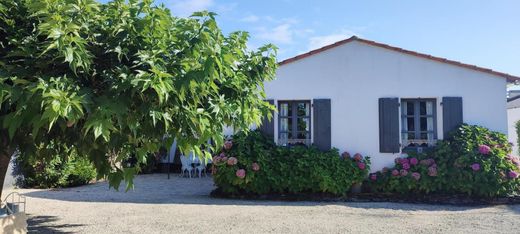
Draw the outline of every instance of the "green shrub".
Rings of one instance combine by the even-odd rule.
[[[89,160],[84,158],[75,157],[71,160],[69,159],[66,163],[66,168],[61,179],[60,184],[61,187],[66,187],[83,185],[87,184],[95,178],[97,174],[92,164]]]
[[[247,193],[260,194],[277,193],[281,194],[312,193],[328,193],[338,195],[345,194],[353,184],[363,181],[368,172],[370,163],[369,158],[360,159],[359,162],[350,158],[343,159],[336,149],[324,152],[312,147],[308,148],[304,146],[286,147],[277,146],[258,132],[254,131],[248,134],[240,133],[235,135],[232,143],[227,141],[221,154],[213,159],[214,164],[213,171],[215,184],[226,193]],[[360,169],[357,164],[364,164],[364,168]]]
[[[463,125],[451,133],[447,140],[438,142],[437,146],[428,153],[411,155],[407,158],[397,159],[394,168],[386,169],[370,175],[368,179],[369,188],[376,192],[407,193],[425,193],[466,194],[475,196],[488,197],[514,195],[518,194],[520,183],[518,176],[520,161],[518,157],[510,155],[511,147],[504,134],[491,131],[483,127]],[[417,165],[412,165],[412,159],[418,161]],[[413,177],[411,173],[418,173],[419,176]],[[408,175],[403,175],[402,170],[406,170]],[[400,172],[397,176],[396,170]]]
[[[77,156],[74,151],[70,151],[68,156],[63,155],[52,157],[35,157],[28,155],[21,155],[16,158],[15,165],[15,171],[18,177],[17,184],[21,187],[54,188],[55,187],[66,187],[77,186],[87,184],[96,177],[96,172],[91,162],[87,159]]]

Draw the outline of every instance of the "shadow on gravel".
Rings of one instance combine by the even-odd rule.
[[[74,232],[69,232],[62,230],[73,227],[83,226],[85,225],[79,224],[70,224],[58,225],[53,223],[58,220],[59,220],[59,218],[55,216],[32,216],[30,214],[27,221],[28,225],[28,233],[72,233]]]

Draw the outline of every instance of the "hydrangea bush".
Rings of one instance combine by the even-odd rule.
[[[215,184],[224,192],[234,194],[240,193],[261,194],[268,194],[327,193],[337,195],[344,195],[354,184],[362,182],[368,174],[370,162],[368,157],[364,157],[360,154],[355,154],[352,158],[349,153],[344,153],[340,156],[337,150],[323,152],[313,147],[296,146],[292,147],[285,147],[277,146],[271,141],[265,138],[260,132],[255,131],[247,134],[241,133],[235,135],[233,140],[225,143],[221,153],[213,158],[213,176]]]
[[[421,154],[411,154],[406,158],[397,158],[393,168],[386,168],[369,176],[367,180],[370,189],[374,192],[407,193],[430,193],[455,194],[466,194],[474,196],[488,197],[516,195],[520,187],[520,179],[518,179],[520,168],[520,160],[517,156],[511,155],[511,147],[505,135],[479,126],[462,125],[451,133],[447,140],[438,142],[437,146],[429,152]]]

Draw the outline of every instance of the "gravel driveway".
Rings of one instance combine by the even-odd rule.
[[[342,203],[250,201],[215,199],[208,196],[213,187],[211,178],[195,179],[179,178],[175,176],[168,180],[164,174],[138,176],[135,180],[135,189],[126,193],[109,190],[105,182],[74,188],[55,190],[42,190],[26,189],[18,190],[28,196],[29,231],[45,233],[195,233],[239,233],[301,233],[343,233],[347,232],[364,233],[492,233],[518,233],[520,229],[520,206],[464,207],[386,203]]]

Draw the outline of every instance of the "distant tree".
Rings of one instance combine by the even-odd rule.
[[[135,154],[139,162],[145,161],[148,152],[157,152],[160,146],[176,138],[181,151],[187,152],[192,150],[207,157],[198,147],[212,138],[219,147],[223,142],[223,125],[244,129],[261,122],[261,117],[269,115],[272,106],[265,102],[263,82],[273,79],[276,67],[275,46],[267,45],[253,51],[248,50],[246,44],[248,37],[247,32],[235,32],[224,37],[216,22],[214,13],[198,12],[187,18],[178,18],[162,5],[158,6],[151,0],[117,0],[102,4],[94,0],[0,0],[0,180],[2,185],[9,162],[15,151],[44,158],[59,153],[66,155],[72,150],[93,162],[99,176],[108,178],[111,186],[117,189],[123,179],[127,182],[126,190],[133,187],[132,178],[139,168],[123,168],[119,162]]]

